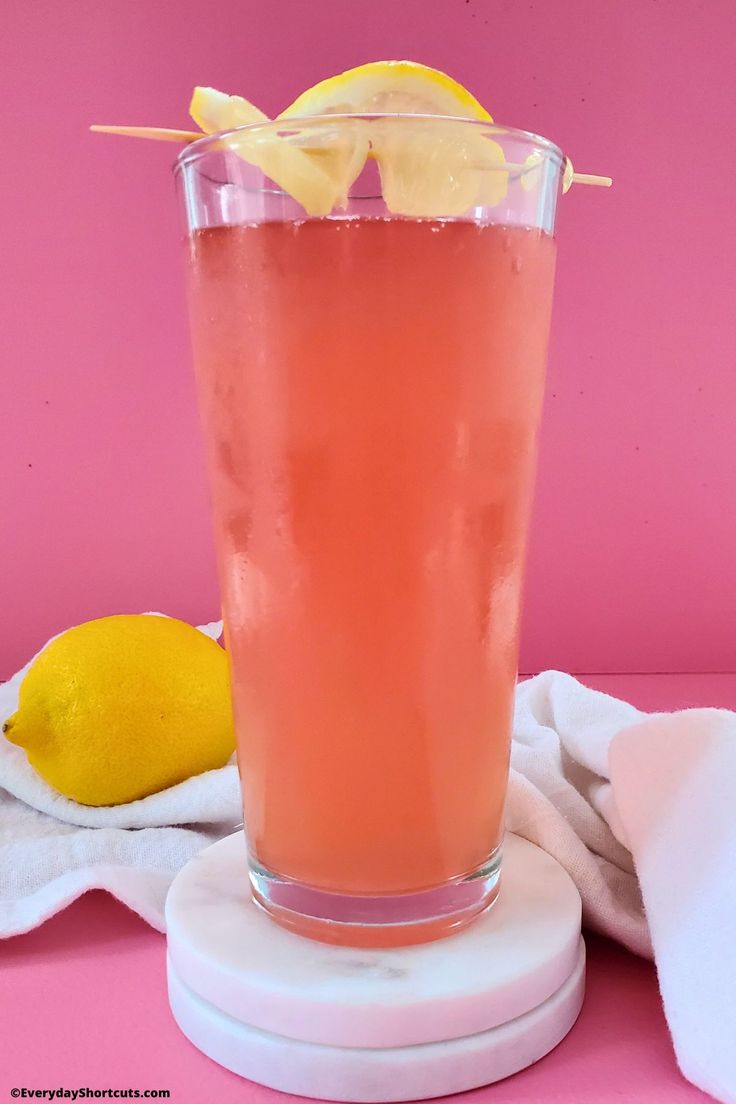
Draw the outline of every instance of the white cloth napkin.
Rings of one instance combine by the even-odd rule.
[[[727,1104],[736,1103],[736,713],[714,709],[693,709],[670,714],[644,714],[625,703],[585,687],[570,676],[550,670],[518,687],[506,825],[554,855],[572,876],[581,893],[585,923],[655,960],[664,1008],[681,1072],[695,1085]]]
[[[545,849],[569,871],[581,894],[586,925],[655,960],[664,1006],[682,1073],[696,1085],[723,1101],[736,1101],[736,714],[710,708],[647,716],[630,705],[585,687],[570,676],[550,670],[518,686],[506,826]],[[0,937],[30,930],[90,888],[106,888],[159,930],[164,928],[163,906],[167,888],[177,870],[202,847],[233,830],[242,818],[235,765],[203,774],[144,800],[113,808],[91,809],[55,794],[31,769],[22,750],[0,738]],[[25,668],[0,689],[0,722],[13,712]],[[219,624],[202,629],[219,636]]]

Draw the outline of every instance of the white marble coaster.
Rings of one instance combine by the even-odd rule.
[[[172,885],[166,904],[170,1002],[177,1024],[198,1048],[222,1065],[257,1082],[295,1094],[334,1100],[371,1102],[421,1099],[473,1088],[515,1073],[549,1052],[568,1032],[580,1010],[584,988],[584,948],[580,934],[582,903],[569,875],[546,853],[515,836],[505,840],[500,895],[494,906],[457,935],[424,945],[372,949],[332,946],[306,939],[277,926],[252,900],[247,876],[245,842],[240,832],[203,851],[182,870]]]
[[[500,895],[493,907],[456,935],[429,944],[377,950],[326,945],[300,937],[279,927],[252,901],[247,875],[244,836],[240,832],[207,848],[180,872],[170,890],[166,905],[168,951],[180,981],[204,1000],[243,1023],[291,1038],[334,1046],[391,1047],[433,1042],[484,1031],[524,1014],[554,994],[576,968],[581,924],[580,896],[568,875],[548,854],[512,835],[505,840]]]
[[[195,1046],[220,1065],[253,1081],[284,1092],[324,1100],[373,1104],[377,1102],[425,1100],[490,1084],[526,1068],[552,1050],[574,1025],[584,998],[584,942],[579,938],[577,966],[559,990],[538,1007],[512,1021],[483,1032],[442,1042],[386,1048],[324,1046],[291,1039],[242,1024],[199,998],[181,982],[169,963],[169,1003],[179,1027]]]

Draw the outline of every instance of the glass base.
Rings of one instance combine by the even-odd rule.
[[[277,924],[298,934],[325,943],[361,947],[389,947],[431,942],[457,933],[495,902],[499,889],[501,850],[499,846],[481,867],[467,875],[431,889],[403,895],[357,895],[339,894],[308,886],[275,874],[251,859],[250,880],[254,899]]]

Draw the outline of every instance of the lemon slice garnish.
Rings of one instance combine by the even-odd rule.
[[[269,122],[268,116],[247,100],[240,96],[227,94],[210,87],[196,86],[189,107],[190,116],[205,134],[210,134],[256,123]]]
[[[414,124],[377,119],[370,123],[371,155],[378,161],[384,200],[392,213],[418,217],[458,216],[478,204],[495,205],[506,195],[509,174],[498,167],[505,165],[503,150],[477,127],[418,118]],[[298,97],[278,118],[285,119],[316,115],[390,113],[440,116],[490,122],[493,117],[463,86],[441,71],[409,61],[379,61],[354,68],[318,83]]]
[[[418,119],[410,123],[403,121],[398,125],[393,119],[377,120],[371,123],[371,142],[379,167],[384,200],[391,213],[417,217],[451,217],[461,215],[477,205],[497,205],[506,194],[509,182],[502,147],[469,122],[466,127],[458,120]]]
[[[363,128],[357,123],[347,128],[334,128],[332,133],[323,129],[318,135],[312,136],[296,128],[279,132],[273,128],[256,129],[233,134],[224,139],[226,146],[247,162],[255,166],[304,207],[308,214],[315,216],[328,214],[333,208],[346,205],[348,190],[364,164],[368,149],[368,138],[362,135]],[[197,86],[194,91],[190,105],[190,115],[205,133],[215,133],[253,124],[270,122],[268,116],[242,97],[229,95],[212,88]]]
[[[397,112],[415,114],[433,114],[481,120],[492,122],[492,117],[466,88],[440,70],[409,61],[380,61],[362,65],[321,81],[303,93],[281,113],[280,118],[325,114],[374,113]]]
[[[510,169],[517,175],[524,191],[535,191],[542,178],[543,158],[537,150],[521,164],[507,164],[502,148],[487,129],[471,123],[492,122],[492,116],[467,89],[442,71],[410,61],[381,61],[362,65],[326,79],[309,88],[277,117],[285,130],[265,127],[227,136],[221,140],[246,161],[258,167],[312,215],[327,215],[336,207],[346,207],[350,188],[369,156],[378,162],[384,200],[391,213],[427,217],[458,216],[478,206],[495,207],[507,196]],[[207,135],[272,121],[248,100],[205,87],[196,87],[190,106],[191,116]],[[92,130],[172,141],[193,141],[197,135],[180,130],[135,126],[93,126]],[[417,115],[415,122],[352,118],[330,127],[328,123],[299,125],[303,117],[339,115],[397,115]],[[569,158],[564,165],[563,193],[575,183],[610,187],[611,178],[574,172]],[[457,123],[464,118],[470,122],[466,129]]]

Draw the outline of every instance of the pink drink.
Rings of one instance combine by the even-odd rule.
[[[332,894],[374,896],[423,892],[487,868],[501,839],[519,633],[519,604],[552,295],[555,249],[552,237],[541,229],[386,217],[274,221],[193,231],[188,242],[195,360],[204,420],[248,836],[254,868]],[[432,938],[458,926],[457,918],[438,919],[415,938]],[[310,935],[313,926],[268,904],[276,918]]]

